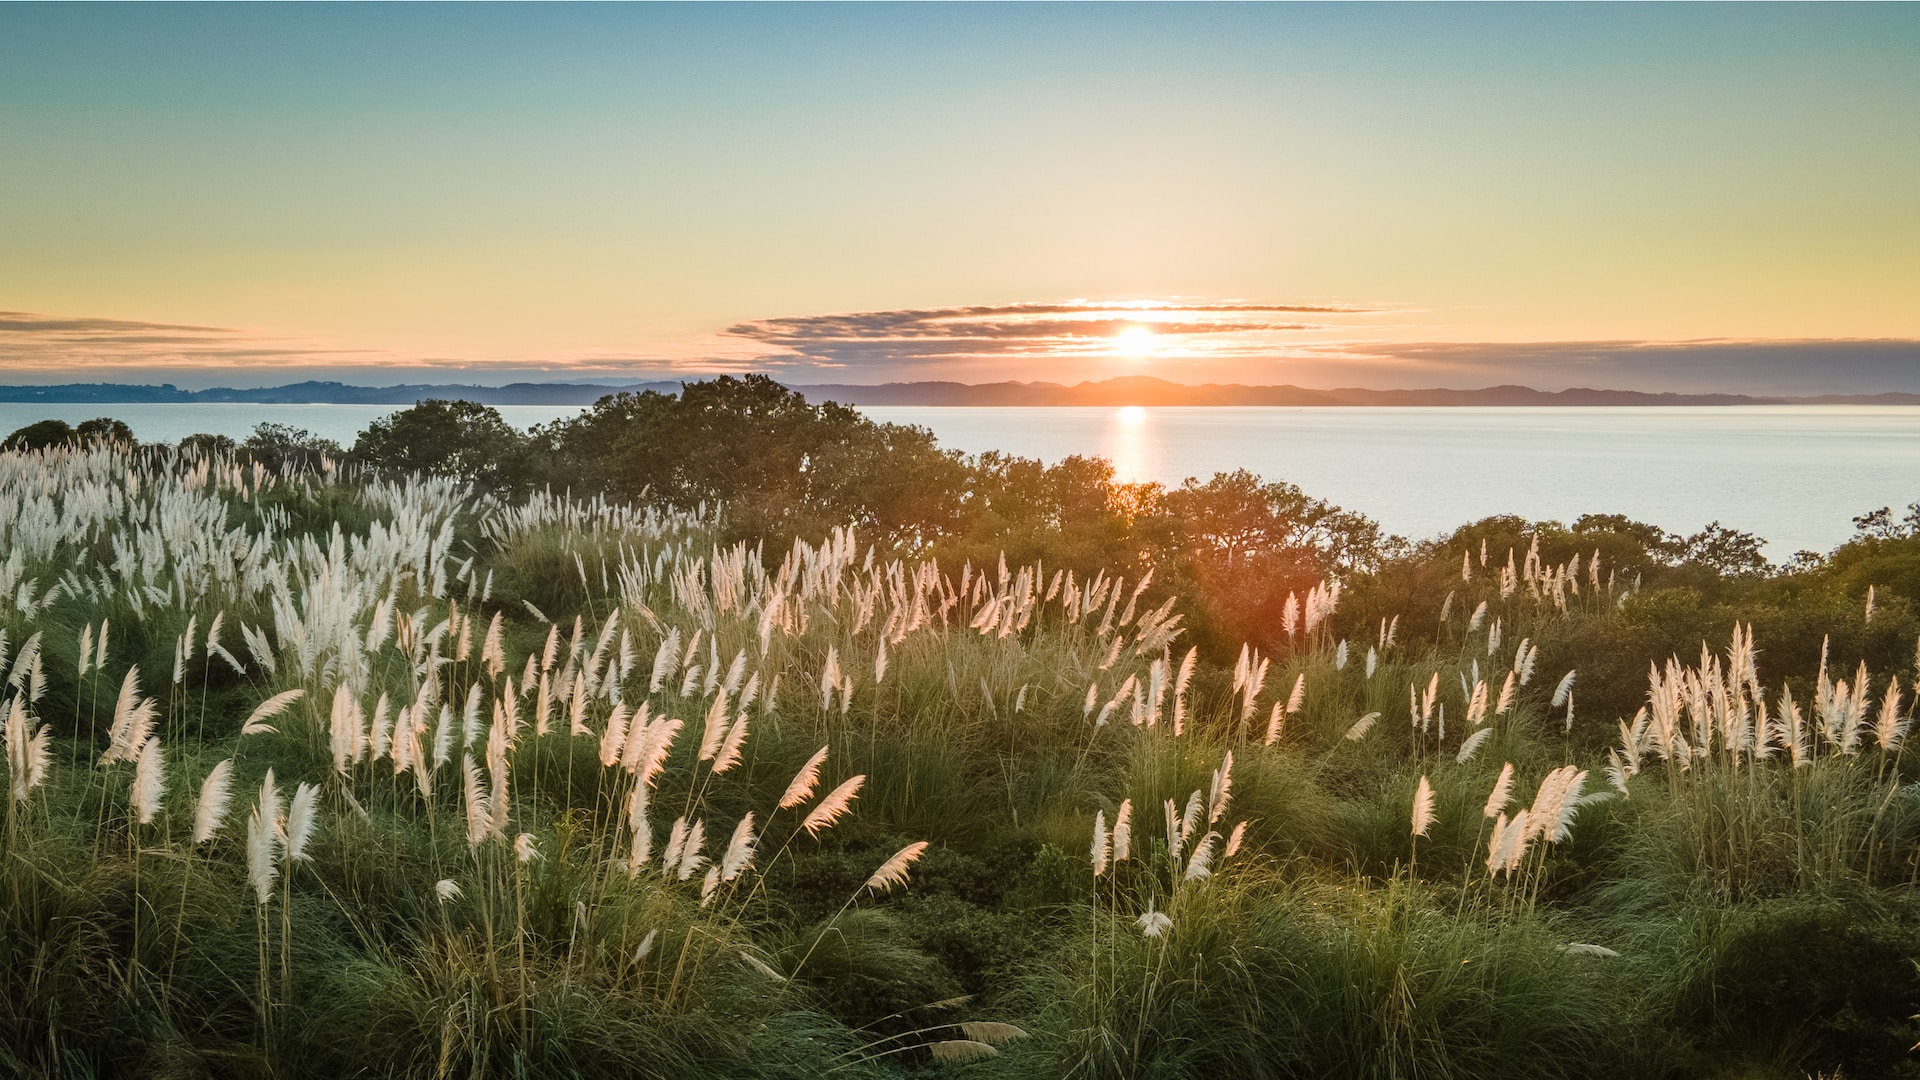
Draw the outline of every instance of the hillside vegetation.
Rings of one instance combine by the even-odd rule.
[[[1284,484],[1233,473],[1171,489],[1115,483],[1104,462],[960,457],[917,430],[880,426],[749,378],[605,400],[580,418],[522,436],[481,406],[430,402],[381,421],[346,449],[266,426],[253,439],[139,448],[109,424],[16,433],[0,456],[0,696],[9,777],[0,850],[0,1074],[28,1076],[1770,1077],[1918,1075],[1920,767],[1905,760],[1920,636],[1920,539],[1889,511],[1862,515],[1858,538],[1834,553],[1769,567],[1753,538],[1714,527],[1684,538],[1612,515],[1561,523],[1492,519],[1413,545]]]

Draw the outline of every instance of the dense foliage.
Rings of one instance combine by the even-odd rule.
[[[15,435],[0,458],[0,672],[9,782],[0,852],[0,1075],[770,1076],[979,1074],[1027,1077],[1762,1077],[1918,1075],[1920,804],[1905,753],[1920,632],[1920,513],[1867,512],[1841,549],[1768,567],[1753,538],[1714,526],[1686,538],[1610,514],[1561,523],[1492,518],[1413,544],[1287,485],[1236,472],[1171,488],[1117,483],[1104,461],[972,457],[751,377],[604,401],[578,418],[523,435],[473,404],[429,402],[379,421],[346,450],[289,427],[146,448],[109,426]]]

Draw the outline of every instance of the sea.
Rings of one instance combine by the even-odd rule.
[[[1584,513],[1618,513],[1685,535],[1714,522],[1762,537],[1769,557],[1781,561],[1800,551],[1828,552],[1853,534],[1852,518],[1885,505],[1899,515],[1920,497],[1920,406],[1573,407],[862,407],[874,420],[928,427],[944,446],[971,453],[993,450],[1054,462],[1075,454],[1108,458],[1120,479],[1175,483],[1237,469],[1296,484],[1308,494],[1375,519],[1389,532],[1417,540],[1443,534],[1469,521],[1500,514],[1570,522]],[[197,404],[0,404],[0,434],[49,416],[75,422],[103,414],[125,420],[142,441],[167,442],[202,430],[242,438],[262,420],[288,424],[346,444],[373,420],[394,411],[392,406]],[[522,429],[579,412],[574,406],[507,406],[499,411]]]

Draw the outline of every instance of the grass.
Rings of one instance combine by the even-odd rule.
[[[1178,630],[1179,597],[1108,576],[901,561],[843,531],[778,552],[714,541],[719,518],[541,496],[508,505],[440,479],[380,483],[336,467],[291,474],[100,448],[0,455],[0,575],[10,787],[0,845],[0,1072],[68,1076],[887,1076],[959,1071],[1019,1077],[1362,1077],[1914,1075],[1920,808],[1889,679],[1836,654],[1822,672],[1770,671],[1748,637],[1653,674],[1647,723],[1578,711],[1593,677],[1575,676],[1573,719],[1531,643],[1618,617],[1628,586],[1531,556],[1460,581],[1428,646],[1406,647],[1317,592],[1312,623],[1258,654],[1189,657]],[[166,770],[157,810],[142,824],[133,762],[100,762],[132,667],[139,667],[122,719],[149,701]],[[194,842],[203,779],[230,760],[233,797],[211,839]],[[1488,868],[1497,827],[1527,809],[1505,865]],[[1422,782],[1432,786],[1432,823],[1416,839],[1409,817]],[[1482,812],[1509,764],[1515,781],[1502,819]],[[242,725],[264,700],[301,694],[250,734]],[[303,850],[292,799],[304,784],[315,827]],[[795,780],[825,747],[813,784]]]

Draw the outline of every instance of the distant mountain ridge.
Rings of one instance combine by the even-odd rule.
[[[1658,393],[1582,388],[1550,392],[1513,384],[1470,389],[1312,389],[1289,385],[1178,384],[1146,375],[1077,384],[916,382],[878,384],[785,384],[810,400],[859,405],[1016,407],[1149,405],[1154,406],[1698,406],[1842,404],[1920,405],[1920,394],[1788,396]],[[270,388],[183,390],[171,384],[80,383],[42,386],[0,386],[0,402],[64,404],[207,403],[411,405],[429,399],[465,400],[486,405],[590,405],[604,396],[622,392],[678,393],[682,379],[618,385],[520,382],[496,387],[460,384],[407,384],[378,387],[311,381]]]

